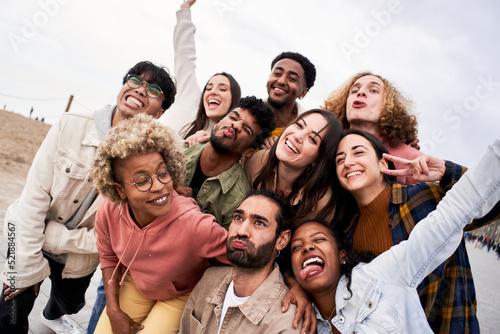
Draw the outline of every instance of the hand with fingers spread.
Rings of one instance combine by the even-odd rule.
[[[398,176],[411,176],[416,182],[427,182],[440,181],[444,175],[446,170],[445,161],[441,159],[433,157],[429,155],[423,155],[418,157],[413,160],[408,160],[384,153],[383,156],[386,160],[394,162],[396,164],[407,166],[406,168],[394,170],[387,169],[383,170],[383,174]]]

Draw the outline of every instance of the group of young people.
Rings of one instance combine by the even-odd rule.
[[[314,84],[317,69],[304,55],[285,51],[273,59],[267,85],[268,97],[264,101],[253,96],[243,97],[237,79],[225,72],[215,73],[201,90],[195,74],[194,26],[189,11],[195,0],[183,1],[174,33],[174,81],[165,69],[148,62],[139,62],[125,74],[116,104],[89,114],[67,113],[52,127],[34,159],[21,197],[7,209],[3,235],[15,231],[16,239],[7,256],[16,262],[2,271],[3,288],[0,303],[0,333],[28,333],[28,319],[42,281],[49,276],[52,283],[50,298],[41,315],[42,322],[58,333],[80,333],[68,316],[82,309],[88,284],[99,262],[103,277],[87,333],[296,333],[409,332],[418,333],[479,333],[474,285],[462,232],[495,221],[500,213],[500,141],[493,142],[476,167],[469,170],[457,164],[423,154],[417,149],[417,123],[409,108],[410,102],[385,78],[367,72],[356,74],[327,98],[322,107],[305,111],[298,102]]]

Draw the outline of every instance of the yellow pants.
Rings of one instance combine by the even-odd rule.
[[[144,334],[175,333],[179,331],[182,313],[188,299],[190,293],[172,300],[160,301],[144,297],[137,288],[130,274],[127,274],[123,284],[120,289],[119,297],[120,309],[124,312],[136,322],[142,324],[145,328],[136,333]],[[112,334],[112,328],[105,308],[100,318],[95,331],[96,334]],[[131,333],[136,332],[131,326]]]

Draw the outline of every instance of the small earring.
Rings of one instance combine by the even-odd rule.
[[[123,202],[121,199],[119,207],[119,217],[123,216],[122,215],[123,209]]]
[[[278,250],[278,252],[276,256],[277,258],[280,257],[280,252],[282,251]]]
[[[347,264],[346,263],[345,258],[342,258],[341,263],[343,265]]]

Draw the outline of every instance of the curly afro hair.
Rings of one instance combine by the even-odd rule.
[[[92,168],[91,175],[94,185],[100,194],[113,201],[120,202],[120,197],[115,189],[114,184],[117,180],[115,175],[114,162],[118,159],[122,160],[135,155],[144,153],[157,152],[161,154],[167,166],[171,168],[171,174],[174,187],[180,184],[184,181],[185,169],[185,159],[181,142],[177,138],[172,130],[153,119],[151,116],[141,113],[132,118],[121,121],[106,134],[97,151]]]

